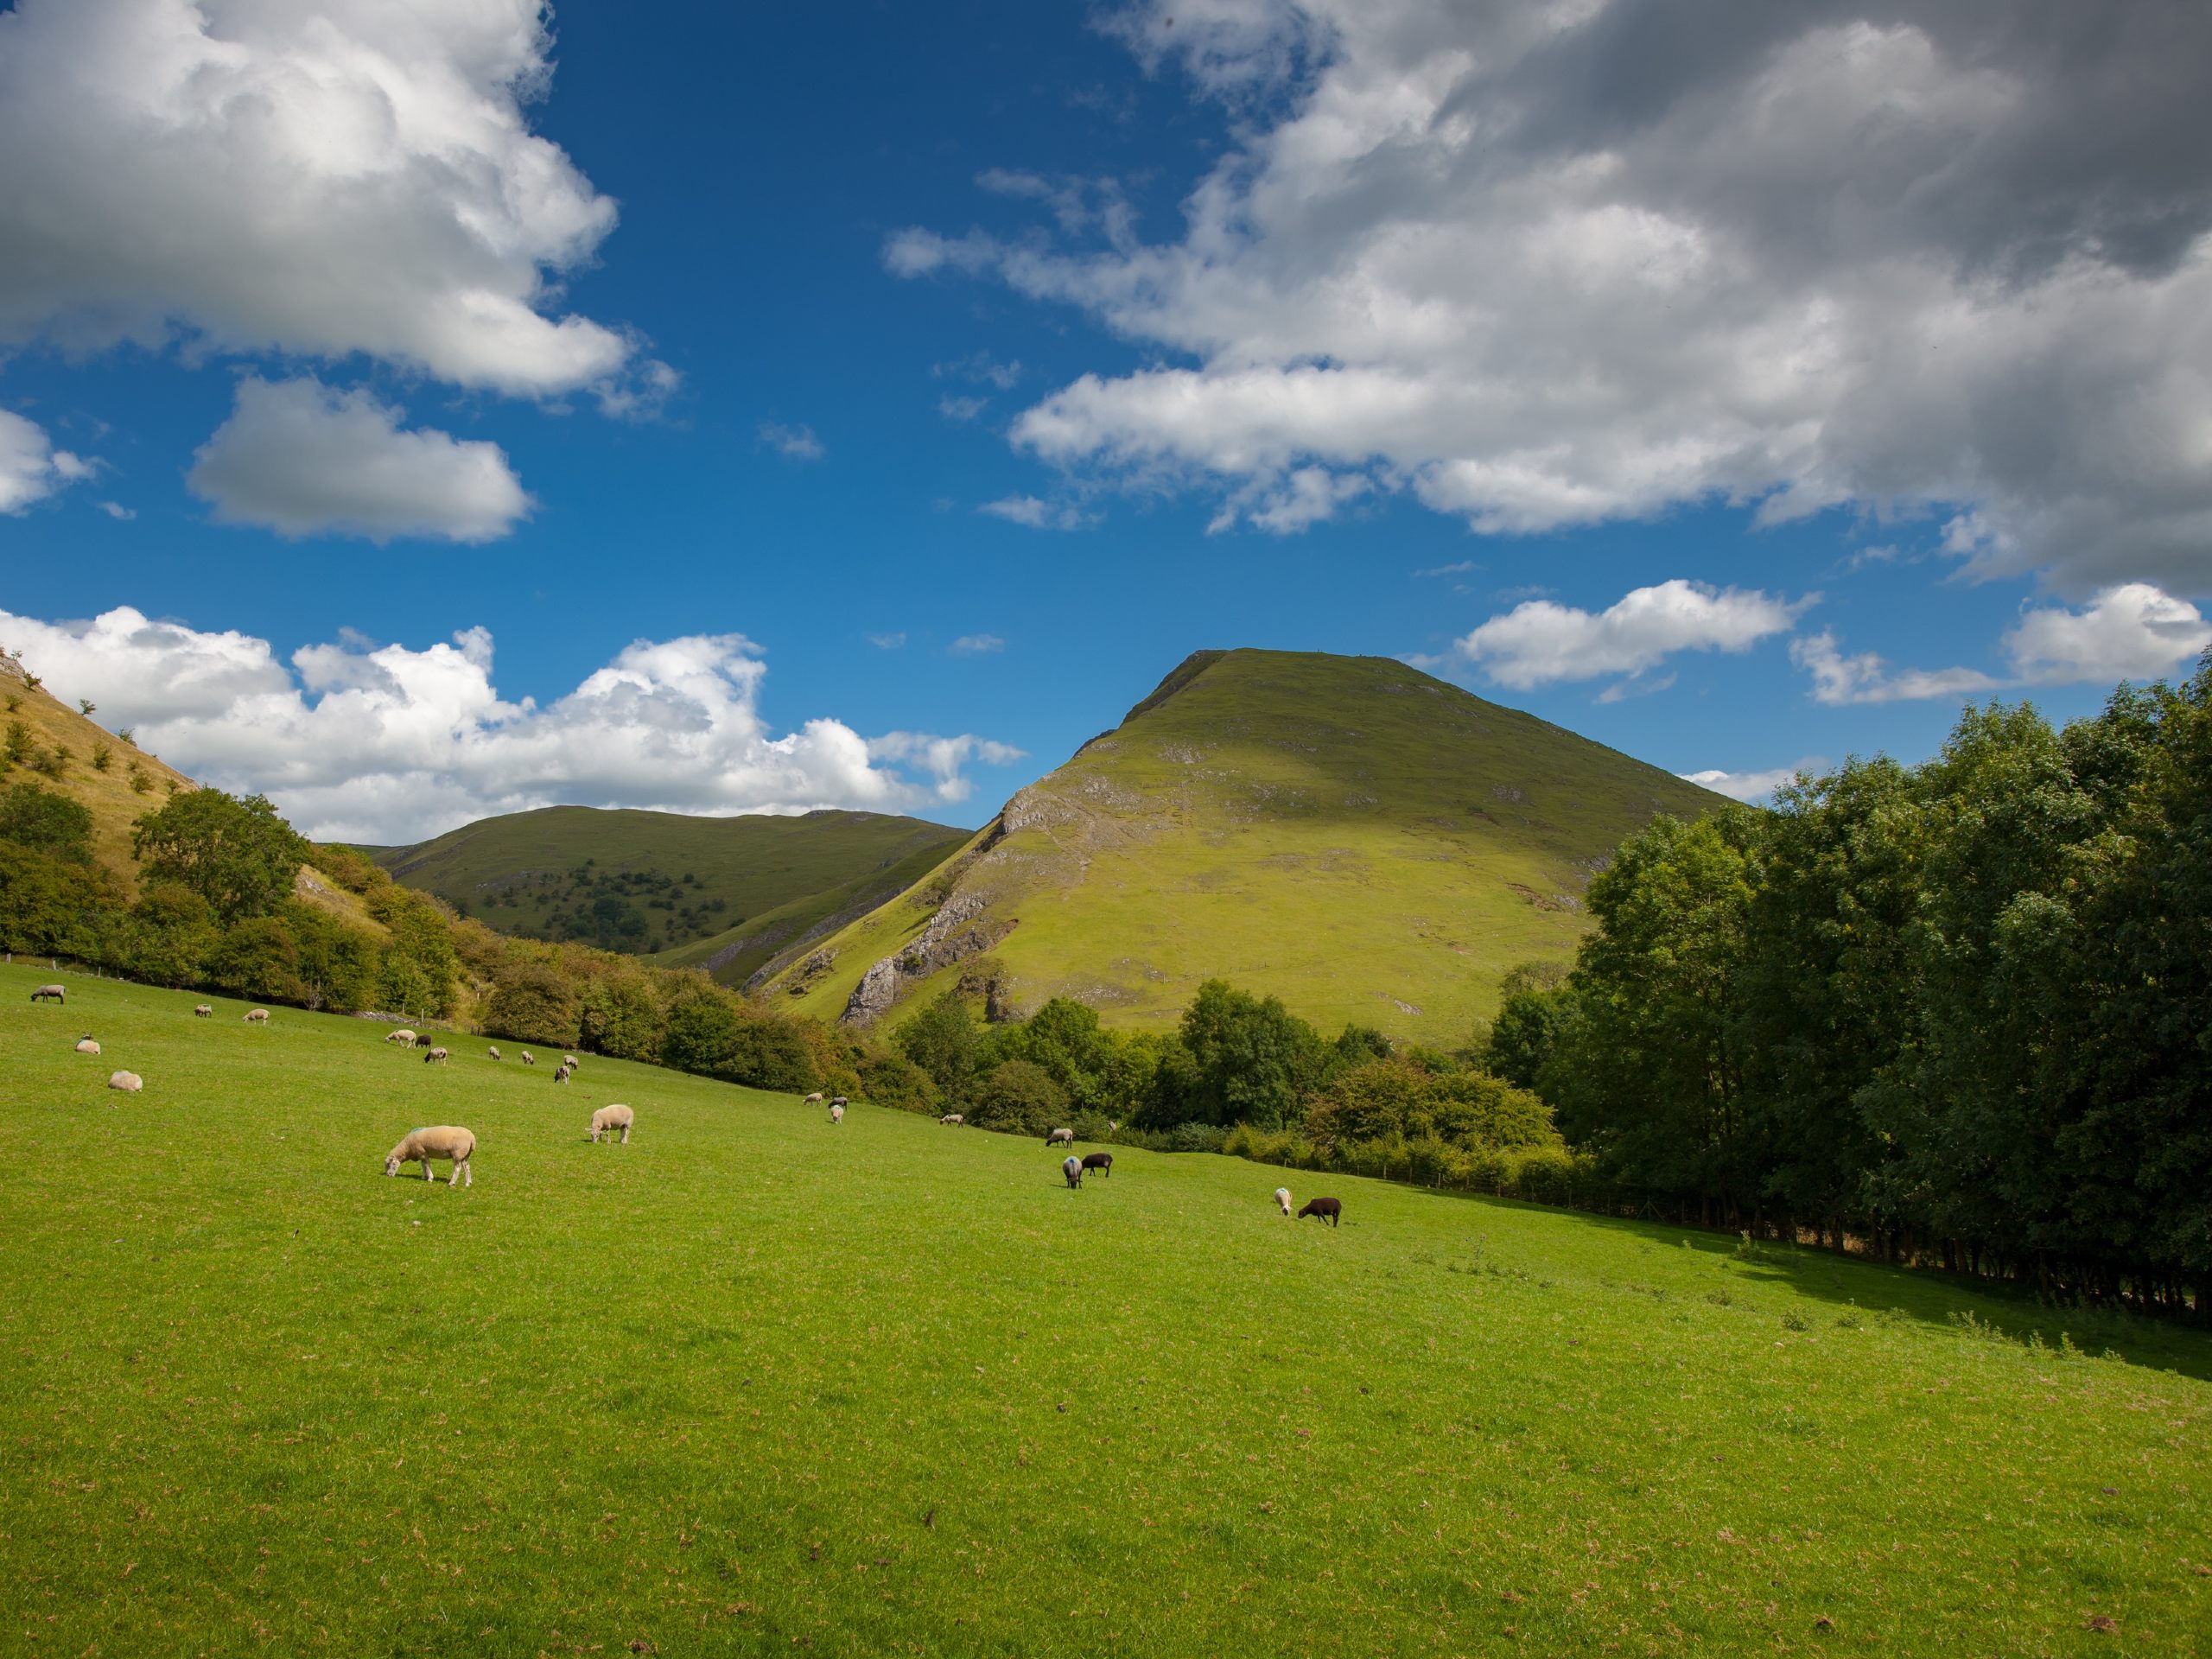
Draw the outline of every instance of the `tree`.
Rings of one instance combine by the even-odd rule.
[[[1259,1000],[1215,979],[1204,983],[1183,1017],[1178,1031],[1181,1056],[1162,1066],[1163,1085],[1172,1079],[1182,1097],[1165,1104],[1179,1113],[1179,1119],[1224,1126],[1241,1122],[1262,1128],[1278,1128],[1296,1121],[1304,1096],[1319,1082],[1326,1056],[1319,1036],[1272,996]]]
[[[0,838],[75,863],[90,863],[92,857],[92,815],[86,806],[67,796],[28,783],[18,783],[0,794]]]
[[[245,918],[225,928],[206,959],[205,972],[211,982],[222,989],[242,997],[298,1003],[306,1001],[308,989],[299,975],[299,953],[296,939],[284,919],[272,915]]]
[[[1547,990],[1526,989],[1507,995],[1491,1027],[1483,1052],[1487,1070],[1523,1089],[1535,1090],[1545,1064],[1556,1047],[1560,1032],[1569,1014],[1573,993],[1563,988]]]
[[[163,807],[137,820],[132,849],[148,880],[173,882],[201,893],[223,923],[272,914],[291,893],[298,869],[309,849],[264,796],[237,798],[216,789],[199,789],[174,796]]]
[[[170,882],[147,886],[130,912],[130,925],[123,931],[119,958],[114,964],[131,977],[166,986],[179,987],[200,982],[204,965],[221,937],[212,909],[199,893]]]
[[[442,915],[426,899],[395,886],[391,903],[371,907],[391,932],[381,963],[378,999],[383,1007],[412,1018],[443,1014],[453,1004],[459,965],[453,937]]]
[[[956,1100],[965,1097],[976,1069],[980,1033],[968,1002],[956,991],[947,991],[923,1007],[894,1032],[891,1041],[899,1052],[925,1072],[943,1094]]]
[[[524,963],[512,968],[486,1005],[483,1022],[487,1034],[549,1046],[565,1046],[579,1040],[579,1008],[572,988],[561,975],[538,963]]]
[[[1068,1115],[1069,1101],[1064,1090],[1042,1068],[1029,1061],[1015,1059],[1002,1062],[988,1073],[975,1091],[967,1117],[978,1126],[1011,1133],[1044,1135]]]
[[[92,956],[97,940],[92,921],[102,909],[119,906],[120,896],[98,867],[84,867],[10,842],[0,842],[0,950],[36,955]]]

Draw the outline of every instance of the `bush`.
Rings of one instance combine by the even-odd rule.
[[[0,950],[34,955],[90,957],[97,941],[92,922],[102,908],[120,906],[121,896],[98,867],[83,867],[11,842],[0,842]]]
[[[939,1095],[927,1071],[900,1054],[880,1053],[861,1058],[857,1069],[859,1096],[876,1105],[918,1113],[933,1114],[938,1110]]]
[[[1069,1104],[1065,1092],[1041,1067],[1026,1060],[1007,1060],[991,1070],[976,1090],[967,1120],[981,1127],[1012,1133],[1041,1135],[1063,1123]]]
[[[128,925],[122,931],[114,965],[131,977],[175,988],[196,983],[221,937],[212,909],[198,893],[173,883],[149,885],[131,911]]]
[[[43,852],[68,862],[90,863],[92,856],[92,816],[88,808],[69,797],[27,783],[19,783],[0,795],[0,839]]]
[[[264,916],[244,918],[223,931],[207,957],[204,968],[209,980],[222,990],[249,999],[299,1003],[307,1001],[308,988],[299,975],[299,950],[290,927],[281,918]]]
[[[578,1042],[579,1011],[575,995],[566,981],[548,967],[528,963],[509,969],[509,977],[498,987],[486,1008],[483,1023],[486,1034],[551,1047],[565,1047]]]

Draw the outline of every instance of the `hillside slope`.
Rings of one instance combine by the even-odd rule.
[[[1081,998],[1116,1025],[1166,1025],[1209,976],[1274,995],[1326,1028],[1357,1020],[1417,1041],[1454,1042],[1495,1007],[1500,978],[1517,963],[1568,957],[1586,926],[1580,895],[1622,838],[1660,812],[1697,817],[1721,798],[1532,716],[1491,703],[1392,659],[1243,650],[1195,653],[1110,732],[1009,802],[998,819],[926,880],[784,968],[769,983],[823,1018],[880,1019],[955,984],[1026,1010],[1058,994]]]
[[[797,817],[702,817],[652,811],[561,806],[487,818],[411,848],[370,849],[398,881],[434,893],[502,932],[537,938],[574,939],[652,957],[664,966],[702,966],[724,982],[741,982],[764,962],[828,920],[849,918],[899,892],[963,843],[969,832],[912,818],[861,812],[820,811]]]

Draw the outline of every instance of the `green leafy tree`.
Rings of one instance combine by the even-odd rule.
[[[391,934],[380,966],[378,1001],[384,1007],[412,1018],[444,1015],[454,1005],[460,963],[449,928],[435,907],[410,893],[406,899],[384,908],[384,916]]]
[[[0,794],[0,839],[41,851],[68,862],[89,863],[92,857],[92,815],[86,806],[69,797],[29,783],[17,783]]]
[[[378,940],[336,916],[309,905],[296,901],[286,906],[283,914],[297,946],[296,971],[304,990],[302,1000],[310,1008],[353,1013],[374,1007],[380,987],[382,952]]]
[[[257,915],[238,920],[225,928],[206,959],[205,972],[211,982],[223,990],[250,999],[298,1003],[306,1001],[308,989],[299,973],[299,951],[296,939],[284,918]]]
[[[1181,1096],[1154,1107],[1178,1114],[1174,1120],[1224,1126],[1240,1122],[1270,1129],[1297,1121],[1304,1098],[1319,1081],[1325,1065],[1325,1046],[1314,1031],[1274,997],[1255,998],[1215,979],[1203,984],[1178,1027],[1181,1054],[1160,1070],[1163,1085],[1173,1087]]]
[[[176,988],[201,982],[205,965],[221,938],[213,910],[199,893],[170,882],[147,886],[130,912],[130,925],[123,931],[120,957],[114,964],[135,979]]]
[[[137,821],[132,848],[148,880],[176,883],[201,893],[224,924],[273,914],[289,897],[309,849],[264,797],[235,798],[216,789],[199,789],[174,796],[167,804]]]
[[[120,896],[97,867],[82,866],[10,842],[0,841],[0,950],[32,955],[95,957],[99,938],[94,922],[103,910],[120,907]]]
[[[1065,1092],[1044,1069],[1030,1061],[1013,1059],[1001,1062],[982,1077],[974,1090],[967,1118],[976,1125],[1005,1132],[1042,1135],[1069,1116],[1069,1101]]]
[[[541,964],[525,963],[512,968],[495,990],[484,1013],[484,1028],[490,1035],[550,1046],[564,1046],[580,1041],[580,1009],[573,987],[560,974]]]
[[[897,1029],[891,1040],[902,1055],[925,1072],[943,1096],[954,1099],[964,1098],[976,1071],[981,1033],[967,1001],[957,992],[948,991],[929,1002]]]

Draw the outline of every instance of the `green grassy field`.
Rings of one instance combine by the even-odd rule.
[[[1392,659],[1246,650],[1195,656],[1106,734],[1008,804],[1005,835],[962,868],[953,898],[982,902],[982,923],[1005,934],[991,952],[1023,1009],[1060,994],[1090,1003],[1109,1024],[1156,1027],[1171,1024],[1209,976],[1275,995],[1332,1035],[1350,1021],[1446,1047],[1467,1041],[1475,1021],[1495,1014],[1504,973],[1529,959],[1567,960],[1588,925],[1580,899],[1590,875],[1657,811],[1696,817],[1720,798],[1666,772],[1519,711],[1489,702]],[[835,1020],[872,963],[909,950],[931,921],[945,884],[935,877],[823,942],[836,957],[829,973],[779,982],[804,1011]],[[972,969],[958,962],[907,983],[892,1020]]]
[[[194,997],[75,978],[67,1009],[26,1005],[41,972],[0,968],[0,1122],[9,1171],[0,1246],[0,1632],[21,1654],[2201,1654],[2212,1611],[2212,1344],[2165,1327],[2047,1314],[1826,1256],[1742,1261],[1716,1238],[1343,1179],[1340,1231],[1274,1214],[1275,1171],[1217,1157],[1119,1154],[1115,1175],[1070,1193],[1041,1146],[863,1108],[837,1128],[797,1103],[594,1058],[567,1087],[459,1039],[444,1069],[382,1045],[383,1026],[278,1009],[266,1031],[188,1014]],[[479,1134],[474,1188],[382,1179],[381,1157],[407,1128],[444,1121]],[[630,1147],[585,1143],[589,1109],[618,1099],[638,1109]],[[104,1089],[117,1065],[146,1077],[136,1098]]]
[[[591,906],[570,890],[568,874],[589,859],[600,874],[698,879],[671,894],[679,909],[652,907],[645,893],[632,895],[631,911],[650,928],[647,940],[599,940],[612,948],[661,947],[652,958],[671,967],[703,966],[725,982],[737,983],[825,918],[862,909],[905,887],[964,842],[970,832],[895,815],[830,810],[791,817],[706,817],[656,811],[559,806],[486,818],[413,847],[368,849],[404,884],[434,893],[503,932],[542,938],[550,915]],[[709,915],[703,907],[717,899],[724,908]]]

